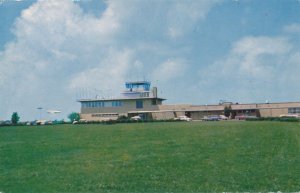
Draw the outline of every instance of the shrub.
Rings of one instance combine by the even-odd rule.
[[[115,120],[110,120],[112,119],[105,121],[105,124],[110,124],[108,125],[115,124],[118,122]]]
[[[300,119],[292,117],[260,117],[256,118],[247,118],[246,121],[273,121],[288,122],[300,122]]]
[[[124,115],[123,115],[122,115],[118,117],[117,121],[126,121],[130,119],[126,116]]]

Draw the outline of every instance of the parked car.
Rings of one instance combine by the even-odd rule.
[[[130,120],[134,120],[137,121],[143,119],[139,116],[134,116],[130,118]]]
[[[209,116],[204,116],[204,118],[202,118],[202,121],[219,121],[220,119],[221,118],[217,115],[211,115]]]
[[[235,116],[236,121],[237,120],[241,120],[252,119],[258,118],[255,116],[245,115],[241,115],[239,116]]]
[[[188,117],[184,115],[182,116],[180,116],[176,118],[173,119],[175,120],[188,121],[192,121],[192,118]]]
[[[83,123],[87,123],[88,121],[85,119],[80,119],[79,122]]]
[[[46,121],[45,124],[46,125],[52,125],[53,123],[53,122],[49,120],[50,121]]]
[[[30,124],[31,125],[37,125],[37,120],[33,120],[35,121],[31,121]]]
[[[219,115],[220,120],[228,120],[229,118],[224,115]]]
[[[278,117],[285,118],[300,118],[300,115],[296,114],[283,114]]]
[[[47,120],[37,120],[36,123],[38,125],[45,125],[46,121]]]

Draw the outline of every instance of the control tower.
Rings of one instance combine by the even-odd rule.
[[[157,98],[157,88],[155,87],[154,86],[151,90],[151,82],[145,81],[134,81],[132,82],[126,82],[125,85],[126,89],[122,94],[124,98]]]

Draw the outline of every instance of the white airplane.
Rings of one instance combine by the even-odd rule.
[[[61,111],[55,110],[48,110],[47,113],[52,114],[56,114],[61,113]]]

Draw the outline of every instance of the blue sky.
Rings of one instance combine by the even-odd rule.
[[[300,1],[294,0],[181,0],[84,0],[46,0],[42,1],[26,0],[0,0],[0,120],[10,119],[12,112],[17,111],[23,120],[32,120],[39,117],[38,107],[42,107],[46,110],[50,109],[61,110],[63,114],[52,118],[43,111],[42,116],[49,119],[64,118],[72,111],[79,111],[80,107],[76,100],[79,96],[87,93],[87,89],[101,95],[116,96],[122,89],[124,81],[145,78],[160,89],[159,94],[168,99],[165,103],[204,104],[216,104],[221,99],[234,102],[247,103],[258,102],[300,101],[299,83],[300,79]]]

